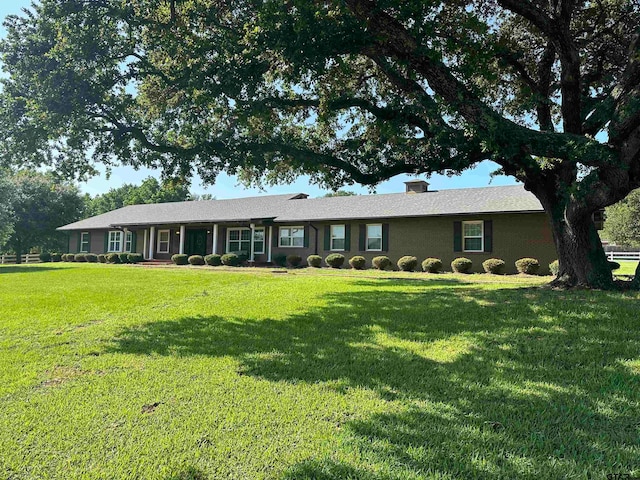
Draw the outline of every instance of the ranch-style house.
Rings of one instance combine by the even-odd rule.
[[[447,266],[454,258],[463,256],[472,260],[476,271],[482,271],[482,261],[492,257],[504,259],[511,271],[515,271],[514,261],[523,257],[538,258],[543,272],[556,257],[555,247],[547,218],[538,200],[521,185],[432,191],[424,180],[406,182],[405,193],[313,198],[303,193],[220,200],[132,205],[60,227],[69,233],[69,253],[137,252],[148,260],[168,260],[176,253],[207,255],[213,253],[242,252],[255,264],[269,263],[278,254],[299,254],[304,260],[309,254],[327,255],[336,251],[346,256],[363,255],[369,263],[374,256],[385,255],[395,262],[401,256],[412,255],[418,258],[437,257]]]

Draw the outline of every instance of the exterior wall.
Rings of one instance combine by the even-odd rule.
[[[411,218],[367,221],[313,223],[318,229],[318,249],[314,248],[315,235],[312,227],[308,249],[273,247],[273,254],[298,254],[304,259],[311,254],[316,253],[324,258],[333,251],[324,249],[324,226],[334,224],[349,224],[351,228],[350,248],[346,251],[337,251],[348,259],[356,254],[366,258],[369,266],[373,257],[381,255],[388,256],[394,264],[401,257],[405,255],[416,256],[420,262],[427,257],[441,258],[445,270],[449,270],[451,261],[459,256],[472,259],[474,271],[481,272],[483,261],[489,258],[500,258],[506,262],[507,272],[516,273],[515,260],[524,257],[532,257],[539,260],[541,267],[541,273],[548,273],[548,264],[557,258],[550,227],[545,213],[507,214]],[[493,225],[493,247],[491,252],[454,252],[454,221],[482,221],[491,220]],[[359,224],[380,223],[388,224],[388,250],[380,252],[359,251]],[[277,227],[273,233],[277,236]]]
[[[69,238],[69,248],[67,253],[79,253],[79,247],[78,242],[79,238],[79,233],[86,232],[90,233],[90,248],[88,253],[101,254],[105,253],[105,234],[113,229],[105,230],[104,228],[99,230],[92,230],[72,231],[68,232]],[[137,235],[135,252],[131,253],[143,253],[144,235],[144,229],[136,230],[130,230]]]

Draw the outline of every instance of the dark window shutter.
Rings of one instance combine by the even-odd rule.
[[[329,252],[330,248],[330,244],[331,226],[329,225],[325,225],[324,228],[324,250]]]
[[[272,233],[272,247],[278,247],[279,241],[280,231],[279,227],[275,227],[274,225]]]
[[[462,250],[462,222],[460,221],[454,221],[454,237],[453,248],[454,252],[461,252]]]
[[[386,252],[389,250],[389,224],[384,223],[386,224],[382,224],[382,250]]]
[[[484,252],[493,252],[493,243],[492,220],[485,220],[484,223]]]
[[[350,251],[351,249],[351,225],[346,223],[345,228],[345,251]]]
[[[80,252],[81,248],[81,244],[82,232],[78,232],[77,241],[76,251],[79,252]]]
[[[109,240],[109,233],[107,230],[104,235],[104,252],[106,253],[108,252]]]
[[[304,226],[304,237],[303,242],[304,248],[308,248],[309,247],[309,243],[310,229],[308,225]]]
[[[366,224],[360,224],[359,227],[359,242],[358,246],[359,251],[364,252],[366,249]]]
[[[132,232],[131,253],[136,253],[137,251],[137,236],[136,232]]]

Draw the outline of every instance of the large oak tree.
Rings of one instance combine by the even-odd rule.
[[[459,172],[487,158],[499,163],[503,172],[516,178],[542,202],[551,224],[560,262],[559,284],[611,287],[612,280],[591,213],[618,201],[640,185],[640,6],[637,0],[479,0],[475,1],[385,0],[43,0],[24,15],[7,19],[8,36],[1,48],[8,79],[4,84],[0,117],[1,157],[12,164],[48,165],[67,175],[90,173],[95,162],[158,166],[173,175],[188,175],[195,170],[208,182],[220,171],[239,174],[247,183],[282,182],[305,173],[318,183],[335,188],[355,182],[371,185],[400,173]]]

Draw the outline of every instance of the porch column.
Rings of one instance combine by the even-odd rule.
[[[150,227],[149,248],[149,260],[153,260],[154,258],[154,254],[155,234],[155,227],[153,226],[151,227]]]
[[[250,227],[250,260],[248,260],[252,263],[255,261],[254,244],[255,224],[251,222]]]
[[[272,261],[272,244],[273,226],[269,226],[268,229],[268,254],[267,261],[270,262]]]
[[[212,233],[213,237],[212,242],[212,254],[216,254],[217,252],[218,232],[218,224],[214,224],[213,227]]]
[[[149,258],[148,255],[148,229],[144,229],[143,244],[143,257],[145,260]]]
[[[186,230],[186,226],[184,225],[180,225],[179,253],[184,255],[184,249]]]

